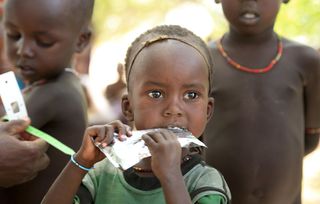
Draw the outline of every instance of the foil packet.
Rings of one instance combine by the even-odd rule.
[[[144,158],[151,156],[148,148],[145,144],[141,137],[145,134],[152,131],[158,131],[162,129],[158,128],[156,129],[151,129],[135,131],[132,131],[132,136],[125,139],[125,141],[120,141],[116,132],[114,135],[114,142],[106,147],[103,147],[99,144],[95,144],[106,156],[109,160],[115,167],[120,169],[125,170],[131,167],[137,163]],[[185,129],[175,127],[167,129],[171,131],[178,137],[179,144],[180,142],[181,147],[185,148],[198,147],[206,147],[206,145],[194,136],[190,132]]]

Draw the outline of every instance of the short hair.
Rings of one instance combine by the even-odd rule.
[[[75,17],[77,20],[77,24],[81,27],[89,25],[93,14],[94,6],[94,1],[96,0],[76,0],[76,3],[73,4],[74,1],[73,2],[69,2],[75,6],[71,9],[73,10],[76,9],[78,13],[79,16]]]
[[[94,6],[94,0],[60,0],[59,3],[63,3],[64,8],[68,16],[69,14],[71,18],[72,19],[65,19],[69,22],[75,27],[80,30],[81,29],[85,27],[90,23],[93,12]],[[18,4],[20,3],[19,1],[7,0],[5,2],[5,8],[10,3],[14,2]],[[44,3],[47,1],[40,0],[40,2]],[[49,2],[53,0],[47,0]]]
[[[197,50],[206,62],[208,70],[209,90],[210,95],[212,91],[212,84],[213,64],[210,52],[208,47],[206,43],[198,36],[189,30],[180,26],[176,25],[160,25],[148,30],[135,39],[130,46],[127,51],[125,61],[125,68],[126,74],[127,88],[129,91],[129,79],[131,72],[132,67],[134,62],[136,58],[142,50],[152,44],[166,40],[170,40],[168,39],[179,41],[192,47]]]
[[[94,5],[94,0],[82,0],[82,9],[84,14],[84,18],[86,21],[90,21],[92,17],[93,13]]]

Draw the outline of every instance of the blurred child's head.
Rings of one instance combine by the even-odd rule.
[[[221,2],[224,14],[229,23],[230,29],[236,30],[237,32],[245,34],[251,34],[260,33],[266,30],[270,29],[272,30],[278,13],[282,2],[286,3],[290,0],[261,0],[257,1],[241,0],[216,0],[217,4]]]
[[[203,132],[208,119],[211,115],[213,107],[213,99],[209,97],[211,91],[212,77],[212,62],[209,51],[205,42],[188,30],[177,26],[158,26],[140,35],[132,44],[127,53],[125,64],[128,91],[128,95],[124,96],[122,102],[123,112],[129,121],[134,121],[134,124],[137,129],[143,129],[175,126],[188,129],[196,136],[200,136]]]
[[[33,82],[42,79],[49,79],[56,76],[69,66],[72,56],[76,52],[81,52],[88,42],[90,38],[91,33],[88,26],[92,13],[94,0],[7,0],[4,9],[4,24],[6,52],[12,64],[17,67],[23,78],[29,82]]]

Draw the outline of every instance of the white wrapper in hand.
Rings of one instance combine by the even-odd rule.
[[[133,131],[131,137],[129,137],[124,141],[119,141],[117,134],[115,134],[114,143],[103,148],[100,144],[95,144],[106,156],[115,167],[125,170],[131,167],[137,163],[144,158],[151,156],[150,152],[142,139],[141,140],[142,135],[152,131],[158,131],[161,129],[146,129],[148,130]],[[167,128],[172,132],[177,135],[179,143],[180,143],[181,147],[187,148],[194,147],[206,147],[206,145],[195,137],[192,133],[184,129],[175,127],[173,128]]]

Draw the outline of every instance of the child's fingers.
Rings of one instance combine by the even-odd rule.
[[[99,145],[103,145],[101,146],[104,147],[111,143],[113,139],[114,127],[111,125],[102,125],[100,126],[96,126],[94,130],[93,130],[95,133],[92,137],[95,144]]]
[[[125,128],[126,130],[127,136],[130,136],[128,137],[132,136],[132,131],[130,126],[126,125],[125,124]]]
[[[142,138],[145,142],[146,145],[150,150],[158,148],[161,145],[167,142],[168,141],[168,137],[166,136],[165,132],[161,131],[153,131],[155,132],[150,132],[143,135]]]
[[[109,124],[113,126],[116,131],[117,129],[119,141],[120,140],[122,141],[125,140],[127,136],[131,136],[132,135],[131,128],[127,125],[123,124],[120,120],[117,120],[112,122]]]
[[[168,130],[164,129],[165,130],[160,130],[160,132],[164,140],[172,140],[177,139],[176,135],[172,132]]]
[[[156,131],[147,133],[147,135],[148,135],[157,143],[161,143],[165,142],[169,140],[173,140],[178,138],[176,136],[175,134],[168,130],[158,130],[160,131]]]
[[[125,125],[121,121],[117,120],[105,125],[98,125],[92,126],[87,129],[86,134],[96,145],[100,145],[103,147],[105,147],[111,143],[112,143],[114,136],[115,131],[119,134],[119,138],[120,140],[124,140],[127,136],[131,136],[132,134],[129,126]]]
[[[145,144],[149,149],[153,149],[157,144],[157,143],[153,138],[151,134],[145,133],[147,134],[142,135],[142,140],[144,140]]]
[[[114,126],[110,125],[106,125],[105,128],[105,137],[102,142],[102,146],[105,147],[113,142],[114,138]]]
[[[88,127],[86,130],[84,140],[84,144],[86,144],[90,146],[90,144],[94,143],[98,143],[98,142],[103,139],[101,139],[101,136],[100,137],[98,136],[102,134],[101,133],[101,129],[103,129],[103,126],[97,125],[89,127]]]

